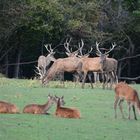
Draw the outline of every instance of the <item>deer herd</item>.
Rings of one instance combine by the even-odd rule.
[[[110,83],[110,88],[112,88],[112,85],[115,84],[115,89],[114,87],[115,95],[115,100],[114,104],[115,118],[117,118],[117,105],[118,105],[122,115],[122,118],[125,118],[123,112],[122,108],[122,104],[124,100],[127,102],[128,106],[128,119],[130,119],[130,113],[131,107],[132,107],[134,115],[134,119],[137,120],[135,109],[135,106],[137,109],[140,116],[140,99],[139,99],[137,91],[130,86],[124,82],[119,82],[118,84],[117,71],[117,60],[113,58],[109,58],[108,55],[114,48],[117,45],[114,43],[109,51],[102,53],[100,49],[99,48],[99,43],[96,42],[97,57],[90,58],[89,53],[94,49],[91,47],[87,54],[83,54],[83,50],[84,44],[83,40],[78,44],[78,48],[76,51],[72,52],[70,48],[69,49],[71,38],[68,42],[68,39],[64,44],[65,50],[66,48],[66,53],[68,57],[55,59],[54,56],[55,53],[50,44],[46,45],[45,46],[49,53],[47,56],[40,56],[38,60],[38,64],[36,73],[41,77],[38,78],[42,80],[42,84],[46,85],[54,78],[56,74],[60,73],[69,72],[76,72],[78,75],[80,79],[82,74],[82,88],[84,88],[86,77],[88,75],[90,80],[91,78],[88,74],[88,72],[95,72],[100,73],[102,74],[103,84],[103,88],[105,88],[109,81]],[[54,103],[55,105],[56,103],[56,109],[54,115],[57,117],[70,118],[74,118],[78,119],[81,118],[80,110],[76,108],[72,108],[64,107],[65,101],[64,102],[64,97],[53,96],[49,94],[48,97],[48,101],[44,104],[29,104],[24,107],[22,112],[24,113],[33,114],[49,114],[48,111]],[[10,114],[21,113],[16,105],[13,104],[8,102],[2,101],[0,101],[0,113],[8,113]],[[52,61],[54,62],[51,67],[47,70],[46,68],[48,67],[51,62]],[[91,81],[91,86],[93,87],[92,83]]]
[[[88,73],[91,72],[94,74],[95,73],[101,74],[103,83],[103,89],[108,88],[108,83],[110,83],[110,89],[112,89],[113,84],[114,84],[118,83],[117,70],[118,61],[116,59],[108,57],[109,53],[115,48],[116,44],[114,43],[109,51],[102,53],[99,47],[99,44],[101,43],[96,42],[96,51],[97,57],[89,57],[89,55],[92,51],[93,50],[92,46],[90,50],[88,53],[84,54],[82,52],[84,47],[84,43],[82,39],[80,43],[78,43],[77,48],[78,48],[76,51],[72,52],[72,47],[70,50],[70,45],[71,39],[67,39],[64,45],[66,52],[65,52],[67,56],[66,58],[61,58],[55,59],[54,56],[55,53],[50,44],[46,45],[45,46],[47,50],[49,53],[46,57],[42,55],[38,58],[38,64],[36,73],[39,75],[39,79],[40,79],[43,85],[48,85],[49,81],[50,81],[58,74],[66,72],[77,73],[80,80],[81,78],[82,82],[82,87],[83,89],[86,81],[87,74],[90,81],[92,89],[93,87],[93,86],[91,78]],[[52,60],[53,62],[53,63],[51,67],[49,69],[48,67],[51,62]]]

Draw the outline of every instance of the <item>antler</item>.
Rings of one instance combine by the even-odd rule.
[[[53,49],[51,48],[51,44],[48,44],[44,45],[48,52],[50,53],[54,53]],[[49,47],[49,48],[48,49],[48,47]]]
[[[96,48],[98,53],[101,54],[103,53],[99,50],[99,44],[101,43],[97,42],[96,43]]]
[[[43,78],[43,74],[41,70],[40,71],[39,67],[35,66],[38,71],[38,72],[35,70],[34,70],[36,74],[40,76],[40,80],[41,79]]]
[[[82,56],[88,56],[91,52],[93,50],[92,46],[90,49],[87,53],[83,55],[82,51],[84,44],[83,40],[81,38],[81,47],[79,42],[78,46],[79,44],[79,48],[80,54]]]
[[[106,55],[114,49],[116,45],[115,41],[113,44],[112,42],[112,47],[109,51],[105,53]]]
[[[66,50],[68,53],[72,53],[69,48],[70,43],[72,38],[70,38],[68,42],[68,39],[66,39],[66,43],[65,41],[64,46]]]
[[[81,47],[79,42],[78,44],[81,57],[82,56],[83,56],[82,50],[84,45],[84,43],[82,39],[81,40]]]
[[[117,43],[112,43],[112,48],[110,48],[110,50],[104,53],[106,55],[109,53],[115,48],[116,44]],[[103,54],[100,50],[99,48],[99,44],[101,43],[96,42],[96,47],[97,51],[99,54]]]

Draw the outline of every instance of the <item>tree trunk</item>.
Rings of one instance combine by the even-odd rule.
[[[121,17],[122,11],[122,0],[118,0],[118,16],[117,14],[118,18]]]
[[[18,52],[16,61],[15,70],[14,77],[17,78],[19,78],[20,65],[20,61],[22,53],[22,49],[20,48],[19,47]]]
[[[8,62],[9,64],[8,53],[5,57],[5,66],[6,64],[5,70],[5,74],[7,78],[8,76],[8,71],[9,73],[8,68],[9,70]]]
[[[118,78],[121,77],[122,66],[122,62],[120,62],[118,68]]]

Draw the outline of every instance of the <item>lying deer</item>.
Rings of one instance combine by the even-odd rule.
[[[0,101],[0,113],[9,113],[14,114],[15,113],[19,113],[19,111],[17,107],[16,106],[16,105],[3,101]]]
[[[68,118],[80,118],[81,116],[80,115],[80,111],[76,109],[72,108],[61,107],[61,100],[64,98],[60,97],[62,98],[58,98],[57,106],[55,114],[55,116],[59,117]]]
[[[42,105],[36,104],[30,104],[25,106],[23,110],[23,113],[38,114],[48,114],[47,111],[49,110],[53,103],[57,102],[56,98],[52,96],[48,95],[48,99],[47,103]]]
[[[137,120],[136,114],[135,111],[135,105],[137,108],[140,115],[140,102],[137,91],[133,89],[133,88],[129,86],[125,83],[123,82],[121,82],[117,84],[115,88],[115,99],[114,106],[115,114],[115,118],[117,118],[117,114],[116,110],[117,106],[118,103],[123,119],[124,117],[122,109],[122,104],[124,100],[126,100],[128,104],[129,110],[129,114],[128,119],[130,119],[130,113],[131,107],[133,108],[134,116],[135,120]]]

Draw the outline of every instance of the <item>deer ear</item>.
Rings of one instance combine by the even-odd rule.
[[[55,98],[59,98],[59,97],[55,95]]]
[[[60,98],[63,99],[65,97],[63,96]]]

